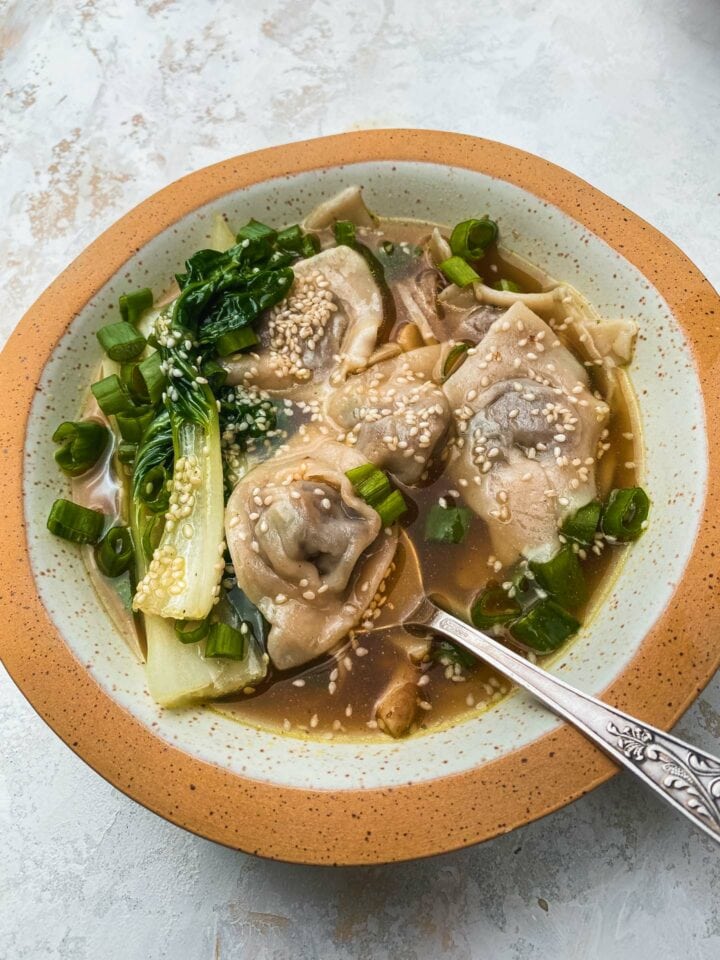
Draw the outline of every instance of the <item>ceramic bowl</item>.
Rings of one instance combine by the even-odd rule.
[[[64,492],[49,437],[56,422],[76,417],[101,352],[93,332],[112,315],[120,292],[143,284],[161,292],[189,253],[205,244],[216,210],[238,224],[253,216],[278,224],[296,221],[318,201],[349,184],[362,183],[370,207],[388,215],[451,222],[488,210],[498,220],[507,246],[583,291],[605,317],[632,316],[642,330],[632,375],[639,400],[645,447],[644,483],[653,501],[652,521],[590,625],[550,668],[572,683],[664,728],[674,723],[714,672],[719,660],[720,593],[715,587],[720,492],[718,296],[685,256],[656,230],[578,178],[540,159],[496,143],[436,131],[370,131],[297,143],[228,160],[188,176],[145,201],[99,238],[60,276],[24,317],[2,355],[3,413],[0,430],[3,477],[0,566],[3,661],[26,697],[66,743],[115,786],[159,814],[214,841],[270,857],[310,863],[382,862],[432,854],[484,840],[557,809],[610,777],[616,768],[591,746],[522,693],[447,729],[402,741],[350,743],[303,740],[250,728],[207,709],[164,711],[148,698],[143,673],[99,604],[76,549],[52,537],[44,527],[50,504]]]

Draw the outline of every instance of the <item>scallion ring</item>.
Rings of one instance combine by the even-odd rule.
[[[132,537],[129,528],[124,526],[115,526],[109,529],[95,549],[95,556],[98,567],[103,575],[109,578],[116,578],[128,570],[133,560],[134,553]]]
[[[619,542],[627,542],[637,539],[645,528],[650,506],[650,501],[644,490],[639,487],[613,489],[608,497],[603,510],[601,524],[603,532],[608,536]]]
[[[75,477],[87,472],[98,460],[106,448],[110,435],[106,427],[94,419],[76,422],[66,421],[60,424],[52,436],[52,441],[61,445],[54,455],[57,464],[67,475]]]
[[[471,219],[458,223],[453,229],[450,239],[450,247],[455,256],[468,260],[477,260],[483,257],[486,250],[498,239],[498,228],[496,222],[486,217],[480,219]]]
[[[259,343],[258,338],[253,329],[249,326],[244,326],[220,336],[217,340],[215,344],[216,349],[219,356],[227,356],[246,349]]]
[[[144,478],[139,490],[139,495],[145,506],[151,513],[164,513],[167,509],[169,504],[168,475],[164,466],[158,465],[148,471]]]
[[[510,597],[507,591],[495,581],[489,581],[486,587],[474,600],[470,611],[471,621],[479,630],[484,630],[499,624],[506,624],[517,618],[522,613],[520,605],[515,597]]]
[[[108,416],[120,413],[128,413],[134,410],[134,404],[132,398],[116,373],[112,374],[91,385],[91,390],[101,410]]]
[[[544,599],[539,601],[526,613],[509,626],[511,635],[522,644],[540,653],[547,653],[555,650],[579,630],[581,624],[556,602],[550,599]]]

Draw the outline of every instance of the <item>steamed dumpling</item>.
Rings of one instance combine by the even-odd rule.
[[[366,459],[391,473],[403,483],[412,484],[418,481],[442,438],[446,435],[450,418],[449,403],[442,389],[432,378],[440,365],[442,350],[438,345],[420,348],[379,363],[365,371],[350,378],[326,398],[325,415],[342,433],[343,440],[363,453]]]
[[[487,522],[497,557],[507,565],[522,555],[531,560],[547,560],[559,549],[558,527],[567,516],[595,497],[595,466],[601,434],[608,420],[609,407],[591,392],[586,370],[559,340],[555,332],[528,308],[518,303],[492,324],[488,332],[462,366],[444,385],[460,433],[449,468],[469,505]]]
[[[299,444],[252,469],[236,487],[227,505],[226,536],[239,586],[269,621],[268,654],[278,669],[290,669],[315,658],[328,650],[361,620],[388,571],[396,549],[398,532],[382,530],[379,514],[356,495],[344,472],[367,461],[361,453],[335,441],[319,438],[307,444]]]
[[[348,373],[363,366],[372,354],[383,318],[381,295],[365,261],[357,252],[345,245],[331,248],[293,265],[295,280],[287,297],[267,313],[259,331],[260,344],[257,351],[239,355],[227,360],[228,383],[250,385],[262,388],[270,394],[298,397],[317,393],[325,385],[342,382]]]

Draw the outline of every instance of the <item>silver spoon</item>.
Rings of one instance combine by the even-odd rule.
[[[619,764],[625,767],[712,838],[720,843],[720,760],[667,733],[645,723],[578,690],[537,666],[491,637],[440,608],[425,595],[419,560],[409,538],[403,534],[400,573],[380,617],[373,625],[372,632],[400,627],[428,630],[448,638],[478,657],[534,696],[558,715],[568,721]]]

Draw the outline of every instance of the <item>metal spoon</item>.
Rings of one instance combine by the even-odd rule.
[[[402,564],[399,575],[380,617],[373,625],[372,632],[401,626],[407,629],[421,628],[443,635],[477,656],[533,695],[552,711],[568,721],[619,764],[625,767],[711,837],[720,843],[720,760],[581,691],[547,672],[491,637],[440,608],[425,595],[420,564],[411,541],[403,534],[399,559]]]

